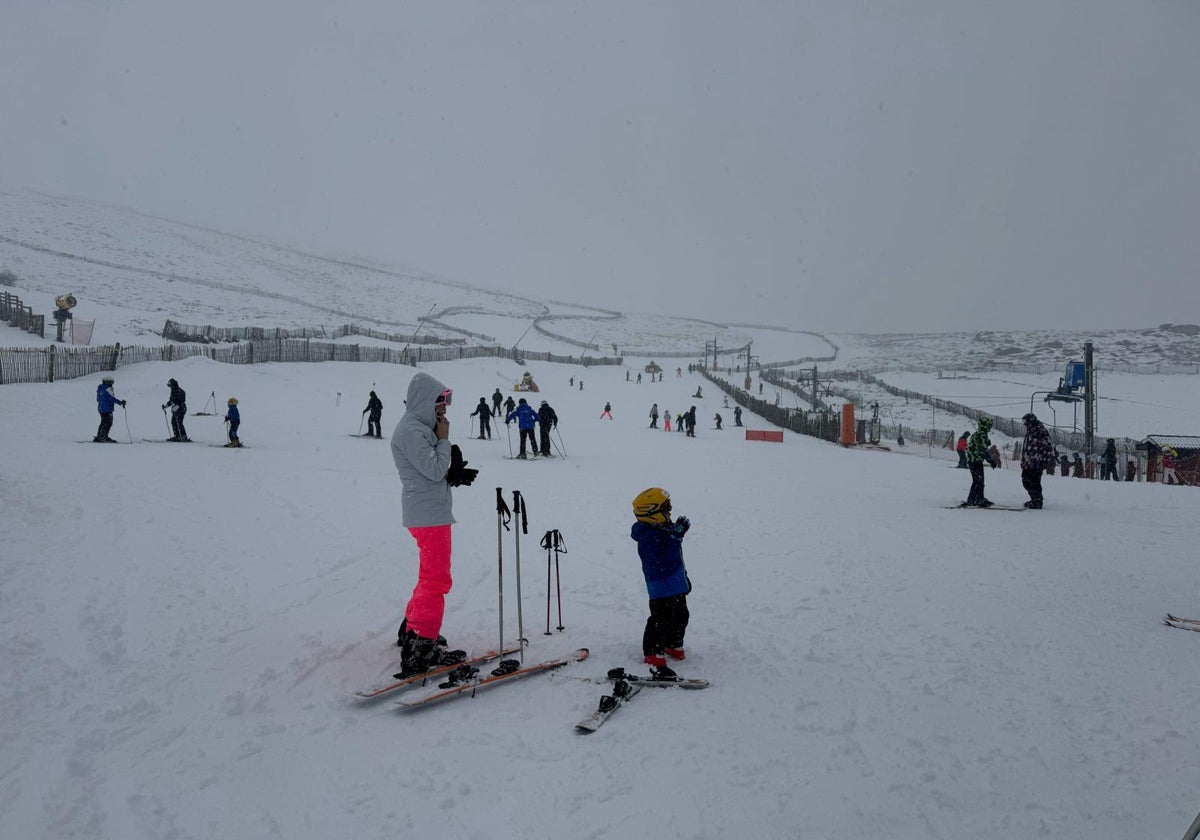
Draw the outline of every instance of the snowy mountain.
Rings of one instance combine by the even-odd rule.
[[[415,577],[415,545],[399,523],[399,483],[386,442],[356,437],[370,389],[383,399],[385,438],[400,416],[411,366],[354,363],[223,365],[204,358],[123,366],[116,371],[118,446],[81,444],[95,433],[97,377],[0,387],[5,453],[0,465],[0,702],[0,836],[30,838],[422,837],[603,838],[1123,838],[1180,836],[1200,807],[1200,700],[1189,685],[1200,635],[1162,626],[1165,611],[1197,617],[1193,488],[1047,478],[1044,511],[947,510],[966,495],[966,476],[933,448],[849,449],[787,433],[782,443],[747,441],[706,379],[686,370],[715,336],[722,347],[750,339],[761,362],[838,355],[818,368],[861,367],[954,397],[1007,402],[1013,416],[1075,350],[1076,335],[1022,361],[1050,365],[1046,374],[979,373],[938,379],[936,348],[961,349],[961,339],[844,336],[672,319],[613,306],[616,316],[413,276],[357,259],[319,257],[88,203],[0,192],[0,267],[18,276],[17,294],[46,308],[55,293],[76,293],[81,317],[97,318],[97,342],[155,343],[162,321],[307,328],[353,321],[404,331],[431,309],[458,309],[446,321],[511,346],[545,310],[564,315],[552,331],[586,344],[637,347],[622,366],[532,364],[483,357],[421,366],[454,390],[451,435],[481,476],[455,493],[454,578],[443,631],[454,645],[479,652],[499,642],[498,599],[502,556],[506,640],[517,638],[517,532],[498,527],[494,488],[524,493],[530,526],[519,538],[527,663],[589,647],[588,661],[416,713],[353,696],[397,668],[395,632]],[[694,586],[683,674],[711,680],[706,691],[644,691],[592,736],[572,729],[597,706],[609,667],[638,670],[647,597],[630,531],[634,495],[661,485],[694,524],[683,549]],[[528,369],[559,414],[563,458],[513,461],[508,428],[481,442],[469,414],[479,396],[507,390]],[[1128,404],[1128,429],[1186,432],[1199,394],[1195,376],[1111,374],[1101,396]],[[537,543],[552,528],[568,542],[560,564],[564,629],[547,616],[548,559]],[[191,444],[163,444],[168,377],[188,389],[190,417]],[[1187,345],[1185,332],[1128,330],[1126,364],[1152,364],[1156,348]],[[647,428],[651,403],[674,414],[697,405],[697,437]],[[988,497],[1014,506],[1026,499],[1014,468],[987,472]],[[224,449],[221,416],[228,397],[239,398],[245,450]],[[530,332],[520,347],[579,355],[581,347]],[[625,378],[655,357],[668,371],[661,383]],[[0,346],[48,344],[0,325]]]

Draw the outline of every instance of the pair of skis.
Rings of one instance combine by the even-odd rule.
[[[1185,618],[1168,613],[1163,619],[1163,624],[1172,627],[1200,632],[1200,619]]]
[[[971,509],[986,510],[1009,511],[1023,511],[1029,509],[1024,507],[1007,506],[994,504],[987,506],[983,506],[969,505],[964,502],[957,505],[944,506],[948,509]]]
[[[647,687],[670,688],[695,690],[707,688],[709,684],[707,680],[683,678],[673,674],[668,675],[653,672],[649,678],[627,673],[624,668],[615,668],[608,672],[605,679],[613,682],[612,693],[603,696],[596,711],[575,725],[576,731],[585,734],[594,732],[601,726],[622,706]]]
[[[517,660],[503,660],[490,673],[482,674],[473,664],[461,665],[446,674],[446,680],[429,693],[425,693],[415,697],[404,697],[395,703],[399,709],[409,711],[425,707],[460,696],[473,696],[480,691],[502,684],[513,682],[535,674],[545,673],[588,658],[590,651],[586,648],[580,648],[571,655],[534,664],[522,666]]]
[[[412,692],[396,702],[396,706],[403,710],[412,710],[464,695],[474,696],[477,692],[539,673],[544,673],[586,659],[589,654],[588,649],[582,648],[567,656],[524,666],[517,660],[501,658],[520,652],[520,646],[493,650],[458,663],[439,666],[412,676],[394,675],[392,680],[354,693],[359,699],[374,700],[404,689],[426,686],[426,692]],[[501,660],[496,668],[487,673],[481,673],[481,667],[496,660]]]
[[[515,646],[498,651],[490,650],[480,655],[468,658],[462,662],[438,666],[416,675],[404,676],[396,673],[391,680],[372,687],[354,692],[355,696],[361,699],[371,700],[413,686],[418,686],[432,680],[441,681],[463,666],[477,667],[503,657],[519,653],[521,647]]]

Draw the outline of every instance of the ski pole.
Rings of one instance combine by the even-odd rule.
[[[546,603],[546,629],[543,635],[552,635],[550,629],[551,603],[551,569],[552,535],[553,532],[547,530],[540,543],[541,547],[545,549],[547,553],[547,572]]]
[[[520,649],[520,658],[523,663],[524,647],[526,643],[523,630],[523,615],[520,558],[520,536],[522,532],[528,534],[526,509],[523,497],[519,491],[513,490],[514,499],[513,508],[514,515],[519,517],[519,527],[515,532],[515,559],[517,602],[518,630],[518,642]]]
[[[125,406],[122,406],[124,421],[126,426],[128,439],[130,444],[134,443],[133,442],[131,433],[128,422],[127,410]]]
[[[174,436],[173,431],[171,427],[170,421],[167,415],[167,411],[164,406],[162,409],[164,417],[164,421],[167,427],[169,436],[172,437]]]
[[[1199,813],[1185,834],[1183,840],[1196,840],[1197,836],[1200,835],[1200,815]]]
[[[559,566],[559,553],[567,553],[565,542],[562,538],[560,533],[556,528],[553,532],[555,563],[555,575],[558,606],[558,623],[557,630],[562,631],[564,628],[562,617],[561,586],[561,580]]]
[[[558,435],[559,447],[562,457],[567,457],[565,450],[565,446],[562,442],[562,438],[561,433],[555,425],[554,430]]]
[[[558,606],[558,630],[563,631],[561,597],[561,580],[559,566],[559,552],[566,553],[565,542],[556,528],[555,530],[546,532],[541,542],[541,546],[547,550],[547,592],[546,625],[545,635],[551,635],[550,628],[551,604],[551,552],[554,556],[554,577],[557,594]]]
[[[506,420],[505,424],[508,442],[509,459],[513,457],[512,449],[511,436],[511,424]]]
[[[358,436],[362,436],[362,429],[365,418],[365,414],[360,415],[360,425],[358,431]]]
[[[509,528],[509,522],[511,518],[511,513],[503,498],[503,492],[501,487],[496,487],[497,509],[498,588],[499,618],[499,642],[498,651],[504,651],[503,589],[502,533]]]

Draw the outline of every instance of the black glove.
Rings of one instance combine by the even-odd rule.
[[[161,406],[162,410],[166,411],[164,410],[167,408],[166,404],[164,404]]]
[[[446,476],[447,482],[453,487],[466,485],[470,486],[478,474],[478,470],[465,468],[468,462],[462,457],[461,449],[456,445],[451,446],[451,465]]]
[[[685,534],[690,528],[690,519],[685,516],[680,516],[674,521],[678,532],[681,535]]]

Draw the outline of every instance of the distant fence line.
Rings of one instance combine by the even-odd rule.
[[[516,351],[510,348],[473,346],[388,348],[315,341],[303,338],[281,338],[272,340],[252,340],[224,346],[185,344],[169,344],[151,347],[112,345],[82,348],[63,348],[52,345],[45,348],[0,348],[0,384],[46,382],[75,378],[100,372],[116,370],[118,366],[148,362],[175,361],[198,356],[229,364],[251,364],[273,362],[368,362],[413,365],[419,363],[490,357],[507,359],[522,364],[533,361],[589,366],[622,365],[620,358],[562,356],[549,353]]]
[[[35,315],[31,307],[24,305],[19,297],[9,292],[0,292],[0,319],[13,326],[44,338],[45,334],[45,315]]]
[[[994,373],[1009,373],[1062,376],[1065,366],[1061,364],[988,361],[974,366],[970,365],[953,368],[917,365],[904,362],[902,369],[906,372],[936,375],[940,378],[973,378],[981,374]],[[1200,364],[1169,363],[1143,364],[1112,362],[1096,365],[1096,373],[1163,374],[1200,374]]]
[[[242,341],[257,341],[287,339],[335,338],[356,335],[400,343],[431,345],[456,345],[465,344],[465,338],[447,338],[430,335],[387,333],[349,323],[329,330],[323,327],[290,329],[284,328],[199,326],[182,324],[172,320],[167,320],[162,331],[164,339],[188,343],[208,343]]]

